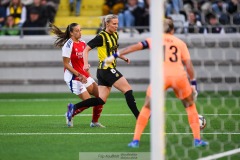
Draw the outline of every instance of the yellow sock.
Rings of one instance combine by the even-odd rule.
[[[200,126],[199,122],[198,113],[196,109],[195,103],[191,106],[186,108],[186,111],[188,115],[188,119],[190,127],[191,127],[194,139],[200,139]]]
[[[150,109],[144,106],[142,107],[144,108],[142,108],[137,120],[134,134],[134,138],[132,139],[136,140],[140,140],[141,135],[145,128],[148,122],[150,115]]]

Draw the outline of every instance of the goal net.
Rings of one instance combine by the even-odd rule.
[[[184,108],[180,101],[174,97],[174,95],[170,90],[167,94],[165,108],[166,106],[166,159],[181,159],[188,160],[203,158],[215,159],[220,158],[230,160],[240,159],[240,110],[239,108],[240,102],[240,41],[239,34],[235,35],[218,35],[211,34],[207,35],[179,35],[179,37],[187,43],[193,63],[198,83],[199,94],[196,105],[199,114],[204,116],[207,122],[205,129],[201,131],[201,137],[205,140],[209,142],[209,146],[200,148],[193,147],[193,138],[191,130],[188,124],[187,116]]]

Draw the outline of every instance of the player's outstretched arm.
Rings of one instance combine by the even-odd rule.
[[[131,45],[122,49],[118,52],[121,54],[118,56],[122,56],[133,52],[138,51],[143,49],[143,47],[141,43],[138,43]]]
[[[108,57],[104,60],[105,64],[106,65],[111,64],[115,59],[119,57],[120,58],[129,63],[129,59],[124,56],[125,55],[131,53],[135,51],[138,51],[143,49],[143,47],[141,43],[136,43],[136,44],[128,46],[128,47],[122,49],[118,52],[117,52],[114,54]]]

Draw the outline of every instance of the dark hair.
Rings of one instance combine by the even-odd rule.
[[[31,8],[29,12],[31,13],[29,14],[40,14],[37,8]]]
[[[62,47],[66,41],[70,38],[70,32],[72,32],[74,27],[78,25],[77,23],[72,23],[69,25],[67,27],[65,31],[66,32],[61,31],[58,27],[51,23],[49,23],[50,31],[56,35],[57,37],[56,42],[55,40],[54,45],[58,47]]]
[[[14,25],[16,25],[14,20],[14,16],[15,15],[11,14],[5,17],[5,22],[4,20],[5,25],[9,26],[7,23],[9,17],[11,17],[13,19],[14,23]]]

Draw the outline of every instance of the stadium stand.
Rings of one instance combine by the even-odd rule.
[[[47,36],[34,36],[14,37],[0,36],[0,64],[0,92],[7,92],[66,92],[67,88],[62,79],[62,71],[63,71],[61,55],[61,49],[57,49],[53,47],[53,36],[45,35]],[[197,76],[200,82],[199,86],[201,90],[226,90],[229,85],[232,90],[239,90],[239,86],[240,78],[238,69],[240,65],[240,54],[239,56],[240,40],[239,35],[240,29],[239,25],[240,19],[239,12],[231,14],[225,13],[220,16],[218,20],[225,29],[226,34],[181,34],[177,35],[188,44],[195,67],[196,65]],[[57,15],[55,18],[55,24],[64,30],[68,24],[75,22],[79,23],[82,27],[83,31],[83,38],[87,43],[96,33],[96,31],[100,24],[101,8],[104,0],[82,0],[80,16],[71,15],[68,0],[61,0],[58,9]],[[118,69],[121,70],[136,91],[144,91],[149,83],[149,54],[145,53],[149,51],[140,51],[137,57],[136,54],[130,55],[132,62],[129,67],[120,60]],[[150,36],[149,33],[137,34],[133,33],[129,34],[125,33],[120,33],[120,48],[125,46],[142,40]],[[97,63],[96,49],[90,55],[90,59],[92,67],[92,74],[95,75]],[[179,25],[179,29],[183,24],[183,16],[179,17],[173,17]],[[238,32],[234,34],[231,33]]]
[[[63,80],[63,69],[61,55],[61,49],[54,48],[53,44],[54,38],[51,36],[29,36],[22,39],[18,37],[0,37],[0,56],[2,57],[0,60],[0,92],[69,92]],[[239,34],[224,34],[226,35],[212,34],[210,37],[202,34],[194,35],[183,35],[179,34],[178,36],[186,42],[190,50],[191,56],[195,67],[198,80],[199,88],[201,91],[230,90],[239,90],[240,74],[239,76],[240,58],[239,52],[240,46],[240,41]],[[148,50],[144,50],[129,56],[132,64],[128,65],[120,60],[118,60],[118,68],[125,76],[129,81],[135,91],[144,91],[149,83],[149,57]],[[148,33],[144,35],[134,35],[134,37],[130,37],[129,35],[120,35],[120,39],[119,44],[121,48],[125,46],[142,40],[150,36]],[[95,75],[98,62],[97,59],[97,51],[93,50],[89,56],[91,66],[91,72],[94,77]],[[87,42],[95,35],[82,37]]]
[[[55,22],[54,24],[61,28],[65,28],[71,23],[75,22],[80,24],[82,28],[83,29],[82,34],[96,34],[96,31],[99,26],[100,26],[101,20],[102,10],[101,9],[103,2],[103,0],[82,0],[81,3],[81,9],[80,16],[76,16],[72,15],[70,11],[69,6],[68,0],[61,0],[59,6],[57,14],[55,18]],[[87,29],[85,31],[85,28],[89,28]]]

